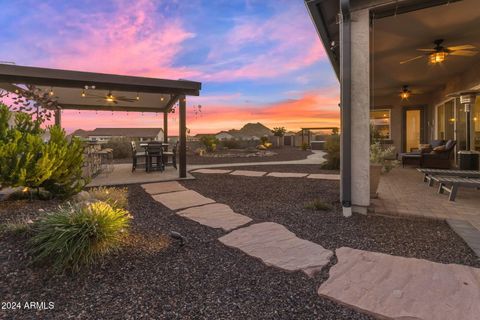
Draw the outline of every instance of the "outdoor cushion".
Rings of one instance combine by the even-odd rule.
[[[432,153],[438,153],[442,152],[446,150],[446,146],[444,145],[440,145],[442,146],[438,146],[434,148],[433,149]]]
[[[455,141],[451,140],[448,140],[445,146],[446,150],[450,150],[454,145]]]
[[[443,140],[432,140],[430,144],[432,148],[434,148],[445,144],[445,141]]]

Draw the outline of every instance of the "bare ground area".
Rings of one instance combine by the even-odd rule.
[[[289,273],[265,265],[260,261],[221,244],[217,239],[226,232],[209,228],[179,216],[155,201],[136,184],[129,187],[129,209],[134,216],[132,232],[147,241],[135,241],[120,252],[106,258],[104,262],[75,275],[54,275],[45,269],[28,266],[28,257],[25,253],[26,237],[0,234],[0,295],[3,301],[54,301],[54,311],[0,310],[0,319],[64,319],[71,318],[96,319],[294,319],[370,319],[370,317],[318,296],[315,290],[328,276],[328,268],[312,279],[300,272]],[[480,267],[480,262],[466,245],[444,222],[424,219],[410,219],[355,215],[348,219],[341,217],[338,202],[338,182],[306,179],[263,177],[252,178],[235,176],[195,174],[198,179],[181,182],[185,186],[232,207],[236,212],[249,216],[254,222],[271,221],[282,224],[300,237],[320,244],[332,250],[344,246],[410,257],[423,258],[442,263],[457,263]],[[38,214],[39,205],[14,205],[3,202],[0,206],[0,216],[4,222],[15,217],[17,212],[33,215]],[[173,239],[167,247],[164,235],[173,230],[179,232],[188,238],[186,247],[180,247]],[[331,205],[330,211],[316,211],[305,207],[314,198]],[[157,241],[159,246],[151,246]]]

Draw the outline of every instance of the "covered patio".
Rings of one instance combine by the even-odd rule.
[[[55,124],[61,126],[62,122],[62,110],[78,110],[126,112],[159,113],[163,114],[163,141],[168,142],[168,115],[178,103],[179,127],[178,170],[169,168],[163,172],[153,172],[149,173],[138,171],[131,173],[131,164],[129,170],[125,170],[124,165],[115,165],[111,173],[101,174],[92,181],[92,185],[113,184],[120,184],[159,181],[187,178],[186,149],[186,103],[186,96],[198,96],[201,89],[201,83],[187,80],[172,80],[76,71],[33,67],[5,64],[0,64],[0,88],[13,93],[23,90],[26,85],[32,85],[43,92],[47,92],[56,102],[56,106],[53,110],[55,117]]]
[[[459,151],[473,152],[480,151],[480,98],[474,96],[467,104],[462,96],[464,92],[477,92],[480,87],[480,38],[478,0],[460,0],[456,1],[438,0],[429,1],[407,0],[392,1],[382,0],[349,1],[345,0],[305,0],[306,4],[341,86],[341,123],[342,139],[341,190],[344,215],[349,216],[352,211],[366,214],[368,210],[443,218],[480,214],[478,210],[479,191],[475,189],[460,188],[456,202],[449,202],[447,197],[438,194],[422,182],[421,175],[414,169],[421,161],[406,169],[399,168],[381,178],[379,199],[370,199],[370,170],[369,147],[373,137],[383,145],[394,146],[399,159],[401,154],[430,147],[431,157],[436,157],[433,147],[437,144],[444,146],[449,153],[442,161],[430,161],[436,165],[453,169],[460,168]]]

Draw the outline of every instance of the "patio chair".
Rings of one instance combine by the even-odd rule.
[[[146,171],[149,172],[157,170],[160,171],[164,171],[165,166],[163,160],[164,156],[163,152],[163,148],[162,144],[154,145],[156,144],[149,144],[149,145],[146,150]]]
[[[132,151],[132,171],[133,173],[136,169],[138,163],[138,159],[142,158],[146,159],[146,153],[144,152],[138,152],[134,141],[131,141]]]
[[[432,176],[432,179],[440,183],[438,191],[441,194],[445,192],[449,192],[449,201],[455,201],[458,190],[459,187],[463,187],[480,189],[480,178],[467,178],[463,177],[441,176]]]
[[[405,167],[405,165],[413,165],[418,166],[420,167],[422,163],[422,154],[424,154],[432,152],[434,148],[438,147],[442,145],[445,145],[446,141],[444,140],[433,140],[432,142],[425,147],[409,152],[405,153],[401,153],[400,156],[402,162],[402,166]]]
[[[430,153],[421,153],[421,159],[420,164],[422,168],[445,169],[450,169],[454,156],[454,152],[456,141],[452,140],[448,140],[444,146],[443,150],[438,150],[438,148],[434,148]]]
[[[170,165],[172,165],[176,170],[177,168],[176,156],[178,148],[178,142],[179,144],[178,140],[173,147],[172,150],[173,151],[165,151],[163,152],[164,156],[164,164],[165,166]],[[171,161],[168,160],[171,159]]]

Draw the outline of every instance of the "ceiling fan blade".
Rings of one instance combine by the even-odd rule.
[[[410,59],[405,60],[400,62],[400,64],[404,64],[415,60],[420,59],[424,57],[425,56],[421,55]]]
[[[475,49],[476,47],[472,45],[460,45],[458,46],[454,46],[448,47],[446,48],[453,51],[462,50],[468,50]]]
[[[450,55],[461,56],[475,56],[477,53],[478,55],[478,51],[459,50],[458,50],[450,53]]]
[[[120,96],[122,97],[116,97],[116,100],[121,101],[130,102],[134,102],[138,100],[136,98],[132,98],[124,97]]]
[[[433,52],[437,51],[434,49],[430,49],[423,48],[419,49],[415,49],[418,51],[427,52]]]
[[[105,96],[101,95],[86,93],[85,97],[88,98],[105,98]]]

